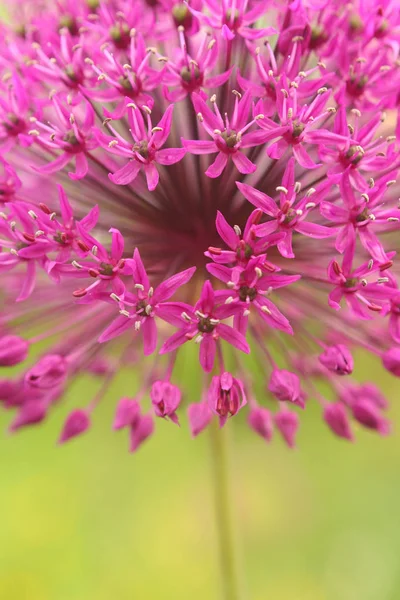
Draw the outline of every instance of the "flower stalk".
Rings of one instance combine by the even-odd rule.
[[[216,529],[218,541],[219,565],[223,600],[242,600],[238,563],[236,536],[234,529],[233,503],[234,495],[230,490],[229,439],[229,430],[225,428],[220,428],[216,420],[210,425],[210,432],[212,472]]]

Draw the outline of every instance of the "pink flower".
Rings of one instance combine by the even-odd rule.
[[[119,402],[117,406],[113,427],[114,430],[118,430],[135,424],[138,421],[140,412],[140,406],[137,401],[124,397]]]
[[[130,431],[130,452],[136,452],[143,443],[153,434],[154,430],[154,423],[153,419],[151,415],[141,415],[138,420],[134,422],[131,426]]]
[[[181,392],[179,388],[167,381],[157,381],[152,384],[150,394],[152,403],[156,416],[164,418],[168,418],[174,423],[179,425],[179,421],[177,416],[176,411],[180,404],[181,400]]]
[[[64,356],[48,354],[43,356],[25,375],[25,381],[28,386],[32,388],[38,388],[41,390],[46,390],[57,387],[64,382],[67,376],[68,366]]]
[[[225,423],[229,416],[234,416],[247,402],[243,384],[240,380],[235,378],[228,372],[224,372],[222,375],[213,377],[211,383],[208,393],[208,404],[211,411],[219,417],[221,428]]]
[[[349,420],[345,409],[343,405],[338,402],[330,403],[325,406],[324,413],[324,419],[332,431],[338,436],[346,439],[352,441],[353,439],[353,435],[350,427]]]
[[[208,426],[212,419],[213,414],[207,402],[202,402],[200,403],[195,403],[191,404],[188,408],[188,416],[191,432],[193,437],[196,437],[200,433]]]
[[[11,335],[6,335],[1,337],[0,338],[0,366],[14,366],[24,361],[27,356],[29,348],[29,342],[17,336]]]
[[[238,188],[248,201],[261,210],[271,219],[254,227],[254,233],[259,237],[264,238],[278,231],[284,234],[277,244],[278,249],[285,258],[295,258],[292,246],[292,239],[294,231],[311,238],[320,239],[331,237],[336,234],[336,229],[305,221],[309,212],[313,210],[332,185],[332,181],[328,180],[319,186],[311,195],[311,189],[303,196],[302,200],[297,201],[297,194],[300,188],[295,182],[295,175],[294,171],[295,163],[294,159],[290,159],[287,164],[281,185],[277,189],[280,199],[280,206],[270,197],[247,184],[237,183]]]
[[[195,272],[195,268],[191,268],[177,274],[164,281],[156,288],[151,287],[149,280],[137,248],[134,253],[134,258],[131,264],[133,273],[134,291],[124,293],[122,299],[113,295],[120,308],[120,315],[105,329],[98,340],[103,343],[123,334],[127,330],[133,327],[136,332],[142,331],[145,356],[153,353],[157,344],[157,327],[155,323],[155,317],[168,321],[174,318],[177,311],[182,312],[182,305],[178,303],[172,303],[166,302],[180,287],[189,281]]]
[[[294,448],[295,444],[296,436],[299,425],[299,419],[297,414],[292,411],[282,409],[274,415],[274,423],[276,427],[281,434],[286,443],[290,448]]]
[[[142,168],[146,177],[148,189],[152,191],[157,187],[159,180],[159,173],[155,164],[166,165],[171,165],[181,160],[187,151],[183,148],[168,148],[162,149],[170,133],[172,122],[172,114],[174,106],[171,104],[167,109],[155,128],[151,125],[151,109],[144,105],[140,108],[131,103],[127,105],[130,130],[135,144],[127,142],[113,127],[109,126],[115,137],[111,138],[99,132],[97,134],[99,142],[108,151],[125,158],[129,158],[129,162],[114,173],[109,175],[110,180],[117,185],[128,185],[135,179]],[[145,119],[142,112],[146,115]]]
[[[182,314],[182,320],[183,326],[165,342],[160,351],[161,354],[173,351],[184,343],[194,338],[199,345],[199,354],[200,364],[207,373],[213,370],[218,340],[222,339],[243,352],[249,353],[250,349],[244,336],[234,328],[221,322],[221,320],[231,317],[235,310],[231,305],[218,303],[218,295],[214,291],[210,282],[206,281],[203,286],[200,298],[193,309],[187,306]]]
[[[382,362],[385,368],[390,372],[397,377],[400,377],[400,347],[393,347],[388,350],[382,355]]]
[[[400,124],[384,117],[399,112],[399,16],[395,0],[349,4],[317,0],[291,0],[285,4],[258,0],[134,0],[73,0],[60,2],[24,1],[10,4],[12,23],[0,25],[0,84],[0,365],[10,370],[0,377],[0,403],[11,414],[10,431],[41,422],[57,410],[61,399],[68,403],[71,383],[87,375],[97,377],[98,391],[81,409],[70,412],[61,435],[62,442],[86,430],[99,403],[109,401],[106,392],[115,376],[132,370],[138,389],[134,399],[125,395],[115,401],[114,429],[127,429],[131,452],[153,435],[155,416],[178,423],[185,409],[193,438],[206,428],[215,414],[221,425],[244,408],[249,395],[248,427],[268,442],[275,428],[290,447],[294,446],[300,419],[290,404],[305,408],[305,401],[322,405],[322,418],[337,436],[352,440],[353,422],[382,434],[389,432],[385,400],[372,367],[368,380],[357,384],[351,376],[361,350],[380,360],[390,375],[399,376],[400,320],[399,262]],[[258,365],[267,378],[268,398],[257,397],[252,364]],[[189,341],[198,345],[198,353],[182,347]],[[271,401],[279,410],[269,413]]]
[[[352,412],[354,417],[360,424],[369,429],[376,430],[379,434],[384,436],[389,434],[390,430],[390,425],[387,419],[382,416],[378,407],[367,399],[359,399],[352,407]]]
[[[75,437],[85,432],[90,426],[90,419],[87,413],[83,410],[75,410],[68,416],[64,424],[64,426],[59,439],[59,444],[62,444],[74,437]]]
[[[250,410],[248,417],[248,423],[251,429],[268,442],[271,440],[273,432],[273,417],[271,413],[267,409],[257,406]]]
[[[269,391],[280,401],[287,401],[303,408],[305,407],[304,396],[301,390],[299,377],[294,373],[284,370],[274,369],[271,375],[268,386]]]
[[[218,152],[217,156],[212,164],[208,168],[205,173],[209,178],[218,178],[226,167],[230,157],[240,173],[245,174],[253,173],[257,167],[241,150],[255,146],[267,140],[267,136],[261,130],[245,133],[253,124],[264,118],[262,114],[256,116],[249,122],[248,117],[251,106],[251,94],[247,92],[242,97],[240,93],[236,92],[234,110],[230,120],[227,115],[223,118],[216,103],[216,97],[212,95],[211,100],[213,104],[214,113],[199,94],[192,94],[192,100],[198,119],[208,134],[212,137],[212,141],[202,140],[190,140],[182,139],[182,143],[185,149],[192,154],[199,155],[214,153]]]
[[[340,375],[347,375],[352,373],[354,365],[354,360],[348,348],[341,344],[338,345],[327,347],[319,357],[320,363],[330,370]]]

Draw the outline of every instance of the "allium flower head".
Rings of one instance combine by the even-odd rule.
[[[179,425],[186,411],[192,436],[198,436],[213,420],[222,425],[246,412],[248,426],[267,442],[278,433],[290,447],[295,446],[301,411],[311,402],[320,403],[322,419],[336,436],[353,441],[354,422],[385,436],[388,432],[387,403],[373,382],[354,383],[351,378],[362,350],[374,354],[394,377],[400,375],[399,207],[400,129],[400,11],[396,2],[257,0],[74,0],[69,1],[24,0],[10,7],[15,24],[2,26],[0,69],[0,270],[1,284],[0,367],[16,369],[0,379],[0,402],[11,412],[10,432],[44,421],[62,399],[71,382],[86,372],[100,380],[96,397],[71,407],[58,440],[61,444],[90,430],[93,412],[121,369],[136,371],[123,398],[115,398],[114,430],[129,429],[131,451],[136,451],[162,420]],[[264,377],[263,396],[256,398],[246,356],[253,356]],[[196,383],[188,394],[181,376],[181,355],[193,362],[190,368]],[[323,397],[318,389],[321,379],[330,393]]]

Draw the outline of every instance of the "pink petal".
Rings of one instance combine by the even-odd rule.
[[[76,168],[75,173],[68,172],[69,177],[73,180],[78,180],[82,179],[87,175],[89,168],[87,159],[85,154],[83,152],[76,154]]]
[[[25,278],[24,277],[22,288],[15,302],[21,302],[25,300],[30,297],[32,293],[35,286],[36,278],[36,266],[34,260],[29,260],[31,261],[27,261],[27,268]]]
[[[276,202],[272,198],[265,194],[261,192],[257,189],[247,184],[236,182],[237,187],[247,200],[267,214],[271,216],[275,216],[279,211]]]
[[[240,173],[245,174],[253,173],[257,168],[255,164],[251,161],[242,153],[239,151],[232,155],[232,160]]]
[[[127,163],[120,169],[113,174],[109,174],[109,178],[114,184],[119,185],[127,185],[133,181],[137,176],[140,169],[140,164],[135,160],[131,160]]]
[[[188,341],[187,332],[188,334],[188,329],[183,329],[176,332],[165,341],[160,350],[159,354],[164,354],[172,351],[176,349]]]
[[[178,273],[169,278],[160,284],[155,290],[153,298],[155,303],[164,301],[170,298],[181,286],[186,284],[192,277],[195,271],[196,271],[196,267],[192,267],[184,271]]]
[[[293,145],[293,153],[296,159],[301,166],[306,169],[311,169],[316,168],[321,165],[316,163],[310,157],[302,144]]]
[[[216,158],[212,164],[208,168],[205,173],[208,177],[212,178],[216,178],[220,176],[227,164],[228,158],[225,153],[219,152]]]
[[[157,186],[159,181],[159,174],[156,167],[153,162],[148,164],[145,164],[143,168],[144,168],[147,184],[149,191],[153,191]]]
[[[123,315],[119,315],[102,333],[99,338],[99,343],[103,343],[123,334],[124,333],[134,326],[134,319],[130,319]]]
[[[247,354],[250,353],[250,348],[244,336],[240,332],[229,326],[222,323],[218,325],[217,330],[220,337],[236,348]]]
[[[164,145],[170,133],[171,128],[172,124],[172,117],[174,106],[172,103],[167,109],[161,119],[157,125],[157,127],[161,127],[162,131],[158,131],[154,134],[153,138],[153,142],[154,142],[157,148],[159,148]]]
[[[215,357],[216,351],[216,344],[215,340],[211,334],[205,334],[200,344],[199,357],[200,363],[205,372],[211,372],[214,366]]]
[[[112,234],[112,239],[111,256],[115,261],[119,261],[122,257],[124,249],[124,239],[122,235],[118,229],[112,228],[108,231]]]
[[[309,237],[317,239],[322,239],[330,237],[337,233],[337,229],[328,227],[305,221],[299,221],[295,226],[295,230],[300,233]]]
[[[151,317],[146,317],[142,323],[141,332],[142,330],[143,338],[144,355],[149,356],[155,351],[157,343],[157,328],[155,323],[155,319]]]
[[[238,236],[233,228],[229,225],[224,217],[220,211],[217,211],[216,223],[216,227],[219,235],[226,245],[233,250],[235,250],[238,244],[239,240]]]
[[[183,158],[186,153],[186,148],[169,148],[165,149],[156,151],[155,158],[156,162],[163,165],[168,165],[175,164]]]
[[[35,170],[42,174],[52,174],[61,170],[72,160],[72,154],[64,153],[52,162],[46,165],[39,167],[35,167]]]
[[[218,151],[218,149],[214,141],[200,140],[186,140],[182,138],[181,140],[184,147],[189,153],[198,155],[201,154],[207,154],[214,153]]]
[[[64,223],[69,223],[73,218],[73,212],[66,193],[61,185],[57,184],[59,194],[59,198],[62,220],[63,218]]]

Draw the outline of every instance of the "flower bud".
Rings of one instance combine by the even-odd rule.
[[[299,425],[299,418],[297,414],[291,411],[287,410],[282,410],[274,415],[274,419],[275,425],[280,432],[285,441],[290,448],[295,448],[295,439]]]
[[[14,366],[24,361],[27,356],[29,348],[29,343],[22,338],[12,335],[7,335],[0,337],[0,366]]]
[[[131,426],[130,433],[130,452],[135,452],[147,438],[151,436],[154,430],[154,423],[153,418],[149,415],[143,415]]]
[[[210,422],[212,418],[212,412],[209,406],[205,401],[200,403],[195,403],[191,404],[188,408],[188,416],[191,432],[193,437],[196,437],[200,433],[207,427]]]
[[[46,414],[46,406],[44,402],[34,400],[30,400],[22,405],[10,426],[9,429],[12,432],[16,431],[21,428],[28,425],[32,425],[41,422],[45,418]]]
[[[220,417],[220,425],[223,426],[229,416],[235,415],[247,402],[242,382],[238,379],[234,378],[229,372],[225,372],[220,376],[213,376],[208,393],[208,405],[212,412]]]
[[[339,402],[335,402],[326,405],[323,416],[325,421],[333,432],[338,436],[350,440],[354,440],[352,432],[350,428],[349,420],[345,409],[343,405]]]
[[[25,381],[28,386],[43,389],[49,389],[57,386],[63,383],[67,376],[67,362],[65,358],[59,355],[53,354],[55,355],[44,355],[25,375]]]
[[[379,408],[370,401],[366,399],[360,399],[353,405],[352,409],[354,418],[362,425],[368,429],[375,430],[382,435],[388,435],[390,432],[390,422],[382,416],[379,410]]]
[[[390,372],[397,377],[400,377],[400,347],[393,347],[388,350],[382,355],[382,361],[385,368]]]
[[[140,413],[140,406],[137,401],[124,397],[119,402],[117,406],[113,427],[114,430],[118,430],[133,424],[138,420]]]
[[[271,375],[268,387],[269,391],[280,401],[288,401],[298,405],[304,408],[304,397],[300,388],[300,379],[296,374],[285,370],[274,369]]]
[[[150,393],[153,407],[156,415],[163,418],[168,418],[175,423],[179,424],[178,418],[175,412],[181,401],[181,392],[179,388],[168,381],[157,381],[153,383]]]
[[[268,442],[271,440],[273,432],[273,420],[272,415],[268,409],[258,406],[251,409],[248,416],[248,423],[251,428],[259,435]]]
[[[329,370],[339,375],[347,375],[353,373],[354,363],[353,358],[349,350],[345,345],[338,344],[326,348],[319,358],[320,363]]]
[[[86,411],[78,409],[73,411],[72,411],[66,420],[58,442],[60,444],[64,443],[70,439],[79,435],[87,430],[90,426],[90,418]]]

